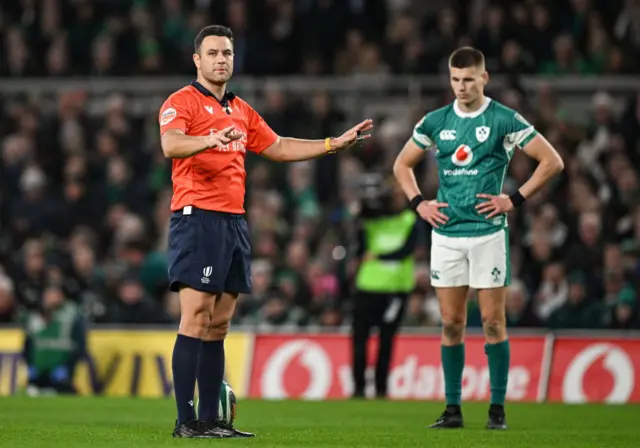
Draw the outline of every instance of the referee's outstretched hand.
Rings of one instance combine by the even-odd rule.
[[[371,138],[371,134],[364,134],[362,133],[373,129],[373,120],[367,119],[352,128],[348,130],[339,137],[332,140],[332,145],[336,151],[349,148],[358,142]]]
[[[209,136],[208,145],[209,148],[217,147],[221,147],[233,141],[241,139],[244,135],[243,133],[236,131],[234,126],[230,126],[215,133],[211,132]]]

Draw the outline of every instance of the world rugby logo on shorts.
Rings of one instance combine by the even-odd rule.
[[[453,152],[451,159],[454,164],[458,166],[467,166],[472,162],[473,158],[473,153],[470,147],[466,145],[461,145]]]
[[[208,266],[203,269],[203,277],[201,278],[201,282],[204,284],[209,284],[210,282],[210,277],[212,273],[212,266]]]

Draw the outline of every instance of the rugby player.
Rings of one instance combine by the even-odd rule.
[[[519,207],[563,169],[563,161],[546,139],[520,114],[485,95],[484,90],[489,78],[482,52],[470,47],[462,47],[452,53],[449,60],[450,83],[456,98],[453,103],[429,113],[415,126],[412,137],[407,142],[395,161],[394,172],[413,209],[433,227],[430,263],[432,284],[438,297],[442,321],[441,355],[445,384],[446,409],[431,428],[463,428],[461,405],[462,378],[465,361],[464,335],[466,323],[467,295],[469,287],[477,290],[486,342],[485,349],[489,367],[491,396],[487,429],[507,429],[504,407],[510,360],[510,350],[506,327],[505,308],[507,289],[511,278],[507,213],[515,207]],[[502,192],[509,162],[516,151],[521,151],[539,163],[529,180],[510,196]],[[433,151],[438,168],[439,187],[436,200],[425,200],[419,190],[413,169],[427,151]]]

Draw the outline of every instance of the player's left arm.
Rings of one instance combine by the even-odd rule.
[[[525,120],[519,114],[515,114],[514,119],[510,124],[512,128],[505,138],[505,148],[510,149],[519,147],[529,156],[537,161],[538,165],[531,177],[514,193],[510,197],[505,194],[494,195],[482,193],[477,195],[478,198],[486,200],[475,206],[479,213],[485,214],[488,219],[507,212],[520,205],[546,185],[548,181],[564,169],[564,162],[554,147]]]
[[[537,161],[538,165],[531,177],[520,187],[518,191],[525,199],[530,197],[541,189],[545,185],[556,175],[564,169],[564,163],[558,152],[555,149],[541,134],[537,134],[521,149],[528,155]]]
[[[249,107],[248,112],[248,131],[246,148],[251,151],[262,155],[277,162],[291,162],[307,160],[319,157],[326,154],[331,154],[351,147],[357,142],[370,138],[371,134],[362,133],[373,129],[373,122],[369,119],[362,122],[347,131],[338,138],[329,138],[322,140],[309,140],[278,136],[268,125],[257,112]]]

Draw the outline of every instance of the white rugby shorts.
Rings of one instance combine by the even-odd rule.
[[[487,289],[508,286],[511,280],[508,230],[504,229],[491,234],[477,237],[451,237],[432,232],[431,259],[431,284],[435,287],[449,287],[468,286],[475,289]]]

